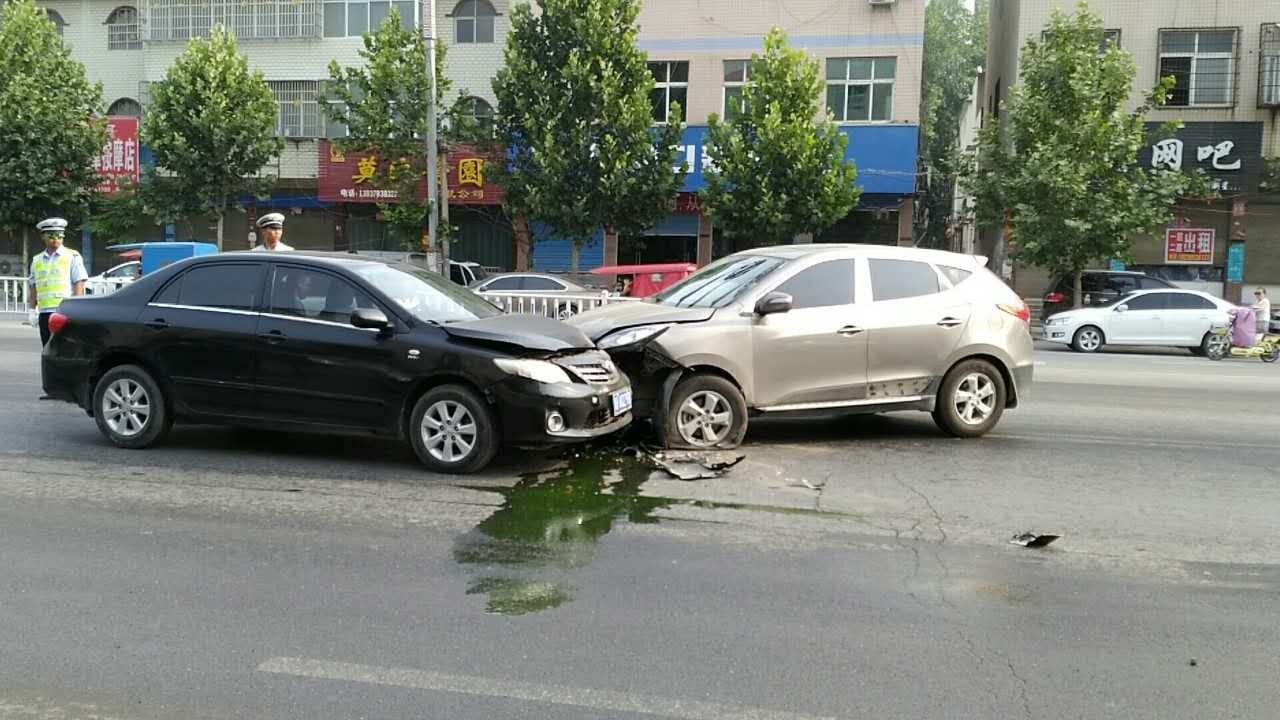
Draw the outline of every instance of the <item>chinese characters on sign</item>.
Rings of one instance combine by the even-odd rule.
[[[323,201],[365,203],[396,202],[399,198],[397,190],[378,187],[379,170],[385,176],[391,172],[385,160],[372,153],[345,152],[327,141],[322,141],[319,155],[318,182],[318,198]],[[448,154],[442,173],[449,189],[450,204],[477,204],[494,205],[501,204],[503,196],[500,187],[486,181],[485,159],[471,149],[459,147]],[[416,194],[418,200],[426,200],[426,183],[424,178]]]
[[[1167,228],[1166,233],[1166,244],[1165,263],[1170,264],[1183,264],[1212,265],[1214,256],[1215,230],[1200,228]]]
[[[139,177],[138,119],[131,117],[108,117],[108,138],[100,153],[94,160],[94,168],[100,179],[97,192],[108,195],[115,194],[124,180],[131,180],[136,183]]]
[[[1140,162],[1146,167],[1183,172],[1202,171],[1207,175],[1212,189],[1224,193],[1239,193],[1251,191],[1255,185],[1262,152],[1262,122],[1185,122],[1177,131],[1175,136],[1152,143],[1144,147],[1140,154]],[[1161,123],[1148,123],[1145,128],[1150,132],[1160,132]]]

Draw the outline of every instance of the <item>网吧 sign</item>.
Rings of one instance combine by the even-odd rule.
[[[1214,256],[1215,230],[1203,228],[1168,228],[1166,232],[1166,242],[1165,263],[1170,264],[1183,264],[1212,265]]]

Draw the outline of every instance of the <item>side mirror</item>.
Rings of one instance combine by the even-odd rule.
[[[763,317],[772,314],[784,313],[788,312],[792,309],[793,299],[790,295],[780,292],[771,292],[760,299],[756,304],[754,309],[756,314]]]
[[[1116,307],[1115,311],[1119,313],[1123,313],[1128,311],[1129,307],[1123,304]]]
[[[391,325],[387,317],[382,311],[375,309],[367,309],[361,308],[354,311],[351,316],[350,321],[353,326],[362,329],[373,329],[383,332],[390,329]]]

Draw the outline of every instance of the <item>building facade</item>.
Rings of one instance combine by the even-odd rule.
[[[1137,67],[1130,104],[1135,107],[1163,75],[1176,78],[1167,105],[1148,114],[1151,128],[1169,121],[1180,121],[1184,127],[1171,138],[1149,144],[1138,159],[1148,167],[1206,171],[1221,199],[1180,203],[1169,226],[1154,235],[1134,238],[1133,247],[1137,269],[1169,279],[1180,285],[1208,290],[1232,301],[1251,300],[1254,286],[1271,287],[1271,293],[1280,292],[1280,193],[1267,179],[1266,159],[1280,155],[1280,5],[1222,0],[1145,0],[1090,0],[1089,9],[1103,19],[1107,40],[1130,52]],[[1001,103],[1018,80],[1018,51],[1027,39],[1040,36],[1054,7],[1072,13],[1075,0],[992,0],[983,103],[984,121],[1002,112]],[[1037,296],[1048,284],[1047,274],[1039,268],[1013,267],[1013,284],[1024,296]],[[983,233],[983,253],[996,252],[1001,232]]]
[[[702,151],[708,115],[725,111],[748,78],[748,58],[762,48],[764,35],[774,26],[787,30],[791,42],[820,60],[827,77],[825,98],[814,99],[836,119],[849,139],[847,156],[856,162],[863,194],[858,207],[822,237],[797,241],[910,242],[911,202],[915,187],[925,0],[857,0],[833,5],[821,0],[774,0],[756,3],[745,13],[739,0],[647,0],[640,15],[640,45],[648,54],[657,85],[653,96],[655,123],[664,119],[670,101],[680,101],[687,125],[680,150],[689,167],[674,213],[641,237],[606,241],[602,234],[582,251],[583,268],[616,262],[687,260],[704,262],[733,250],[700,211],[696,196],[708,156]],[[160,80],[191,37],[206,37],[217,23],[232,28],[251,66],[263,71],[280,104],[277,129],[286,146],[269,171],[280,179],[270,200],[247,199],[226,221],[226,248],[248,247],[254,240],[251,221],[266,211],[286,212],[288,243],[305,249],[385,248],[388,241],[372,197],[326,190],[325,175],[346,172],[350,161],[324,142],[342,130],[328,126],[319,107],[329,63],[357,64],[362,35],[397,8],[407,26],[420,20],[421,3],[401,0],[144,0],[135,5],[119,4],[121,0],[50,0],[42,3],[92,80],[102,82],[110,116],[137,116],[146,110],[149,83]],[[492,117],[496,103],[490,81],[501,66],[512,0],[442,0],[437,6],[437,34],[447,45],[446,73],[452,82],[450,102],[461,101],[482,122]],[[452,255],[502,269],[526,265],[551,271],[568,268],[569,244],[537,230],[531,258],[517,258],[511,231],[488,186],[478,182],[450,203],[450,222],[459,228]],[[212,239],[213,222],[198,218],[174,227],[144,229],[141,239]],[[112,260],[86,242],[93,265],[100,269]],[[450,157],[450,178],[475,176],[454,165],[469,159]]]

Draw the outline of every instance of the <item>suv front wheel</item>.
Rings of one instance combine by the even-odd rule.
[[[967,360],[955,366],[945,377],[939,390],[933,417],[938,426],[950,435],[965,438],[979,437],[990,431],[998,422],[1003,414],[1007,397],[1007,390],[1002,374],[986,360]]]
[[[712,374],[697,374],[682,380],[674,389],[662,432],[665,445],[670,448],[693,449],[731,449],[741,444],[747,428],[747,406],[743,394],[734,384],[723,378]]]

